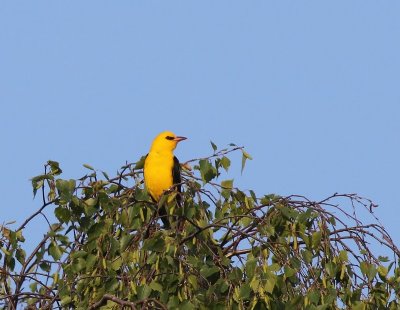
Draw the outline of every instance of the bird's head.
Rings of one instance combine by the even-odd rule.
[[[173,132],[167,131],[161,133],[154,139],[151,147],[151,151],[161,152],[164,151],[173,151],[176,147],[179,142],[188,138],[180,136],[176,136]]]

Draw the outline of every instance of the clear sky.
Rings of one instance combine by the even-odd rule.
[[[167,129],[190,139],[180,144],[175,154],[183,161],[211,154],[210,140],[223,147],[232,142],[245,146],[254,159],[247,164],[244,174],[240,176],[240,159],[234,162],[231,173],[236,185],[246,189],[254,189],[258,195],[273,193],[282,195],[301,194],[317,201],[336,192],[357,193],[373,200],[380,206],[374,211],[400,246],[399,204],[400,148],[400,1],[116,1],[1,1],[0,6],[0,103],[1,171],[0,186],[2,195],[0,223],[15,220],[19,223],[40,206],[40,199],[33,200],[29,179],[43,171],[43,164],[49,159],[59,161],[66,178],[78,178],[87,171],[81,165],[86,163],[112,174],[127,161],[134,162],[147,152],[151,141],[156,134]],[[41,235],[46,228],[43,221],[34,221],[34,232]]]

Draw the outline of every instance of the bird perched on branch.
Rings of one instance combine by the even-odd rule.
[[[180,194],[181,190],[181,168],[178,159],[174,156],[173,152],[179,142],[188,138],[179,136],[177,136],[168,130],[159,134],[153,141],[150,150],[145,159],[144,168],[144,175],[145,185],[149,194],[154,202],[158,202],[164,191],[171,189],[175,184],[175,188]],[[169,228],[170,225],[167,212],[165,206],[161,206],[159,212],[160,216],[165,228]],[[181,203],[179,193],[176,198],[178,205]]]

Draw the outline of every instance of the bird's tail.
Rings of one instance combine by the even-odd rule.
[[[170,229],[170,223],[168,218],[168,214],[165,206],[164,205],[160,207],[158,213],[160,218],[163,223],[165,229]]]

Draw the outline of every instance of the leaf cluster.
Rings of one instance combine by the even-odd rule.
[[[245,309],[336,309],[344,307],[354,309],[395,309],[399,308],[400,272],[398,265],[398,250],[385,230],[374,217],[373,223],[365,224],[356,216],[362,212],[372,215],[373,203],[354,194],[335,194],[319,202],[312,201],[300,196],[283,197],[273,194],[258,197],[254,191],[244,191],[234,187],[234,180],[220,178],[228,173],[231,163],[228,155],[234,151],[242,152],[242,167],[251,156],[241,147],[232,144],[228,149],[220,150],[212,143],[214,153],[209,157],[192,160],[194,170],[184,169],[182,207],[178,208],[175,199],[179,194],[170,189],[158,204],[151,202],[143,186],[141,161],[123,166],[116,176],[112,177],[87,165],[88,173],[76,180],[62,179],[58,162],[48,161],[43,174],[32,179],[34,195],[41,191],[42,206],[15,230],[5,224],[0,227],[0,258],[2,263],[0,278],[0,304],[3,308],[16,309],[19,305],[43,309],[66,308],[91,309]],[[48,230],[44,237],[28,255],[24,249],[24,229],[34,217],[45,216]],[[163,229],[158,211],[161,204],[165,206],[172,225],[170,229]],[[370,250],[373,242],[378,243],[392,258],[378,256]]]

